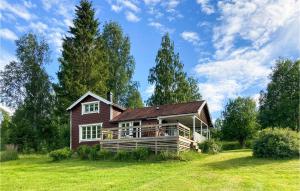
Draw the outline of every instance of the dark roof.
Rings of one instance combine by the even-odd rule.
[[[169,104],[157,106],[140,108],[136,109],[128,109],[116,117],[112,120],[110,120],[114,122],[121,121],[133,120],[138,119],[155,118],[159,116],[163,116],[176,115],[183,114],[196,113],[199,111],[198,110],[205,101],[203,100],[201,101],[197,101],[185,103],[173,104]]]

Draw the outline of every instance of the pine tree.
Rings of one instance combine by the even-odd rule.
[[[58,113],[57,116],[63,116],[62,119],[63,123],[67,123],[67,117],[66,108],[73,102],[88,91],[92,91],[100,95],[105,96],[107,91],[106,85],[106,81],[108,78],[107,58],[99,32],[99,23],[95,16],[95,12],[90,1],[85,0],[81,0],[79,6],[76,6],[76,15],[74,21],[73,19],[74,26],[70,28],[68,36],[63,39],[63,45],[62,56],[59,60],[61,64],[58,74],[58,83],[55,87],[55,91],[57,96],[57,109]]]
[[[39,151],[42,147],[47,149],[53,147],[55,143],[54,138],[56,135],[56,129],[51,124],[53,101],[53,97],[51,94],[52,89],[49,77],[45,71],[44,66],[48,61],[49,49],[47,43],[43,40],[39,41],[35,35],[31,34],[27,34],[16,41],[17,48],[16,55],[19,61],[14,61],[7,65],[1,74],[1,84],[6,84],[2,89],[1,94],[7,96],[16,93],[16,89],[22,90],[19,96],[21,98],[16,111],[11,121],[10,127],[9,142],[18,145],[20,149],[24,149],[25,146]]]
[[[156,64],[150,71],[148,78],[149,83],[155,85],[154,94],[148,99],[147,104],[150,105],[158,105],[184,102],[197,100],[201,99],[201,95],[200,95],[196,80],[191,77],[187,77],[187,74],[183,70],[183,65],[180,60],[179,55],[174,52],[174,44],[171,40],[168,33],[162,37],[161,48],[159,49],[155,60]]]
[[[106,51],[107,51],[109,60],[109,78],[107,82],[107,86],[109,90],[114,94],[114,102],[115,102],[124,106],[128,104],[127,101],[127,94],[129,90],[131,81],[135,66],[134,58],[130,54],[130,41],[128,36],[124,36],[122,29],[116,22],[111,22],[104,25],[104,29],[102,34],[102,38],[104,42]]]

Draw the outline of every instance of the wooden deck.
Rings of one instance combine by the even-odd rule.
[[[190,149],[191,144],[194,142],[191,138],[191,134],[190,129],[182,124],[178,123],[168,123],[170,124],[165,124],[149,125],[128,127],[116,128],[110,128],[102,129],[102,138],[100,142],[101,147],[105,149],[115,151],[120,149],[125,150],[129,150],[139,148],[149,148],[157,153],[157,152],[162,151],[182,151]]]

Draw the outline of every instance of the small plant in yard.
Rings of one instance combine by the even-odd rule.
[[[1,162],[13,160],[17,160],[18,159],[18,155],[17,148],[13,145],[7,145],[6,148],[6,150],[1,152],[0,155],[0,160]]]
[[[97,154],[98,158],[98,159],[103,160],[105,160],[112,159],[114,155],[114,153],[110,151],[105,149],[101,149],[100,152],[99,150]]]
[[[72,154],[72,152],[69,148],[65,147],[66,148],[55,150],[50,152],[49,155],[52,159],[54,161],[58,161],[71,158]]]
[[[150,156],[151,152],[149,149],[145,148],[139,148],[135,149],[134,151],[132,151],[131,155],[132,153],[132,158],[135,160],[139,161],[141,160],[145,160]]]
[[[78,147],[77,152],[80,159],[85,160],[89,159],[90,158],[89,156],[91,151],[91,147],[86,145],[82,145]]]
[[[253,147],[253,156],[261,158],[272,158],[276,159],[281,158],[290,158],[299,156],[299,146],[300,142],[299,135],[297,132],[287,129],[275,128],[273,129],[269,128],[262,131],[254,142]]]
[[[132,158],[132,156],[130,152],[123,150],[118,150],[114,157],[114,159],[120,161],[124,161],[131,160]]]
[[[220,143],[217,142],[212,139],[208,140],[207,140],[202,143],[199,144],[199,147],[203,153],[216,154],[220,152],[222,147]]]
[[[176,152],[172,151],[162,151],[156,156],[156,160],[162,161],[171,160],[182,160],[182,159],[181,155]]]

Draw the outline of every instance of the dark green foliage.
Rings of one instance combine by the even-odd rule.
[[[89,156],[91,152],[92,148],[90,146],[84,145],[82,145],[78,147],[76,151],[77,152],[80,159],[85,160],[89,159]]]
[[[298,133],[289,129],[275,128],[273,129],[269,128],[262,131],[254,142],[253,147],[253,156],[261,158],[275,158],[273,159],[285,158],[298,157],[300,156],[300,152],[299,148],[300,144],[300,138]]]
[[[6,147],[5,151],[0,152],[0,162],[8,161],[13,160],[17,160],[19,158],[18,155],[17,148],[13,145],[6,145]]]
[[[136,150],[132,151],[131,155],[132,153],[132,158],[135,160],[139,161],[141,160],[145,160],[150,156],[151,152],[149,149],[145,148],[137,148],[139,149],[134,149]]]
[[[116,160],[121,161],[125,161],[132,160],[132,156],[130,152],[128,151],[122,150],[118,150],[115,155],[114,158]]]
[[[174,103],[178,103],[192,101],[201,99],[197,82],[193,77],[187,77],[187,74],[183,70],[183,65],[179,58],[179,54],[174,52],[174,44],[171,40],[168,33],[162,37],[161,47],[158,51],[155,62],[157,64],[152,68],[150,69],[148,79],[149,83],[155,86],[154,90],[154,94],[148,99],[147,104],[152,106],[154,105],[158,105]]]
[[[49,153],[49,157],[51,157],[53,161],[58,161],[71,158],[72,154],[72,152],[69,148],[65,147],[65,148],[52,151]]]
[[[144,106],[141,96],[140,92],[138,90],[138,86],[139,86],[137,82],[133,82],[129,87],[129,89],[127,95],[127,102],[125,103],[125,107],[128,108],[133,108],[131,109],[138,108],[142,108]]]
[[[268,84],[266,92],[261,92],[260,100],[259,117],[259,121],[262,127],[262,128],[271,127],[279,127],[290,128],[294,130],[299,130],[299,108],[299,96],[300,88],[299,84],[300,80],[300,60],[293,61],[286,59],[281,59],[277,61],[270,77],[271,79],[270,83]]]
[[[18,107],[8,126],[8,132],[10,132],[6,143],[10,143],[18,145],[18,149],[23,150],[25,149],[38,151],[45,150],[50,150],[56,147],[56,140],[57,130],[52,123],[53,114],[52,110],[53,106],[53,102],[52,87],[47,74],[44,68],[45,64],[48,62],[49,50],[48,44],[43,40],[39,40],[34,34],[28,33],[15,42],[17,47],[16,53],[17,61],[13,61],[9,65],[5,66],[4,70],[1,74],[1,96],[3,96],[3,101],[8,105]],[[11,99],[16,99],[13,101],[9,100]]]
[[[243,148],[245,145],[245,141],[250,138],[254,136],[254,135],[257,130],[257,124],[256,117],[257,115],[255,102],[251,99],[249,98],[245,98],[239,97],[234,100],[229,100],[228,104],[227,104],[224,112],[222,113],[224,118],[222,126],[222,135],[224,140],[237,140]]]
[[[239,142],[238,141],[223,141],[221,142],[222,146],[222,150],[235,150],[244,148],[239,144]],[[245,148],[249,148],[251,149],[253,145],[253,140],[247,140],[245,143],[244,149]]]
[[[9,124],[11,119],[7,112],[3,111],[5,110],[0,109],[0,118],[2,114],[2,121],[0,125],[0,131],[1,141],[0,145],[1,143],[1,148],[0,150],[4,150],[5,144],[8,143],[10,133],[11,133],[9,128]]]
[[[217,142],[212,139],[208,140],[207,140],[202,143],[201,143],[198,145],[201,150],[203,153],[216,154],[220,152],[222,147],[222,145],[218,142]]]
[[[113,152],[103,149],[102,148],[99,152],[98,150],[98,154],[97,154],[99,159],[102,160],[108,160],[113,158],[114,154]]]
[[[69,35],[63,38],[62,51],[62,55],[60,59],[60,67],[57,75],[59,83],[54,85],[55,92],[57,97],[56,104],[56,110],[57,122],[60,126],[68,123],[68,114],[65,109],[81,96],[88,91],[91,91],[98,94],[98,95],[105,96],[107,91],[106,82],[108,78],[108,59],[98,30],[99,24],[98,20],[95,17],[95,11],[92,7],[92,3],[87,0],[81,0],[75,11],[75,17],[73,21],[74,26],[69,28]]]
[[[222,134],[221,129],[217,128],[212,128],[211,130],[210,128],[210,133],[212,138],[216,140],[220,140],[222,138]]]
[[[135,62],[133,57],[130,53],[130,41],[129,37],[124,35],[122,29],[118,23],[114,22],[110,22],[106,24],[105,23],[103,31],[101,38],[102,37],[104,44],[105,49],[109,59],[108,64],[109,76],[107,82],[107,86],[108,90],[112,92],[114,96],[114,102],[120,104],[124,106],[127,104],[127,95],[131,81],[135,66]]]

